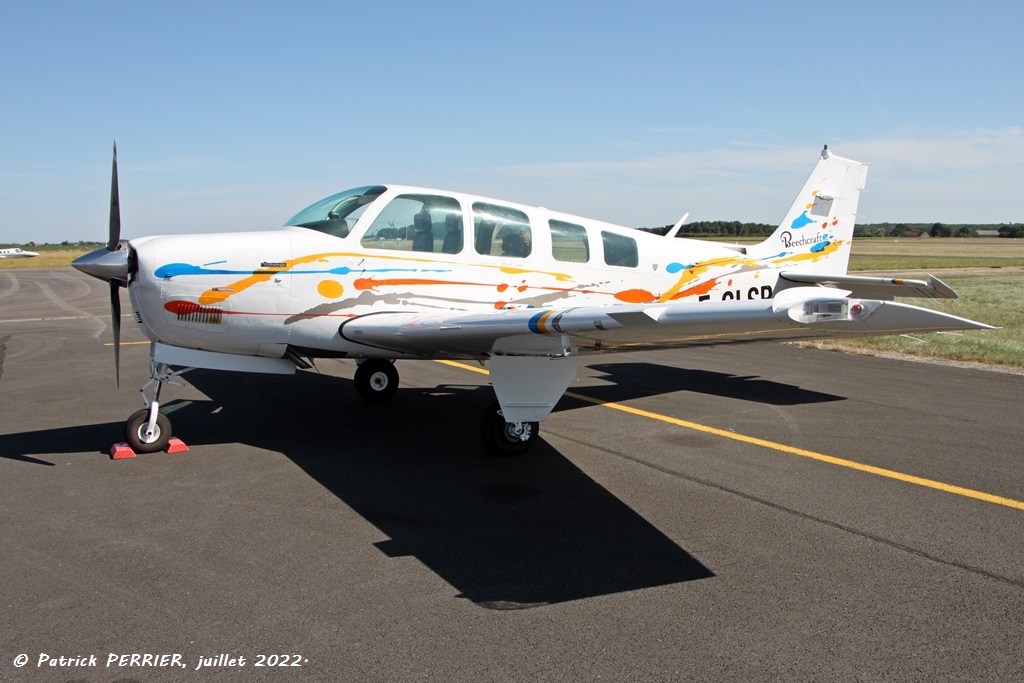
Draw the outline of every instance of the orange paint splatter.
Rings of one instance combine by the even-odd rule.
[[[233,292],[225,292],[210,290],[199,297],[199,303],[204,304],[216,304],[221,303],[227,299]]]
[[[339,282],[332,280],[325,280],[318,283],[317,290],[320,295],[326,298],[333,299],[339,298],[343,292],[343,287]]]
[[[716,280],[712,279],[680,292],[672,297],[672,299],[678,299],[690,296],[705,294],[713,289],[716,284]]]
[[[640,289],[631,289],[615,293],[615,299],[629,303],[646,303],[656,299],[656,295],[646,290]]]

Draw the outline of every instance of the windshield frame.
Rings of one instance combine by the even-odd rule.
[[[356,221],[366,208],[387,191],[387,187],[379,185],[370,185],[347,190],[331,195],[308,206],[287,220],[284,226],[306,228],[345,238],[351,231]]]

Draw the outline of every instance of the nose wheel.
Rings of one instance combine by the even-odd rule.
[[[130,416],[125,425],[125,442],[137,453],[150,453],[160,451],[165,449],[171,436],[171,427],[169,419],[161,413],[157,412],[155,422],[152,428],[149,427],[150,409],[144,408],[137,411]]]
[[[389,400],[397,390],[399,381],[399,374],[392,361],[380,359],[368,359],[363,361],[358,365],[354,377],[355,387],[360,396],[367,402],[383,402]]]

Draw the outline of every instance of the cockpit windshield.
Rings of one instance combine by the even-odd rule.
[[[366,186],[349,190],[330,196],[315,203],[304,209],[287,221],[284,225],[309,228],[339,237],[346,237],[366,207],[388,189],[382,186]]]

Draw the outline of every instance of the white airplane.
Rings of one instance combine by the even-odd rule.
[[[158,409],[161,386],[191,368],[291,374],[315,358],[347,358],[356,360],[355,387],[366,401],[387,401],[398,388],[397,360],[450,359],[487,361],[497,400],[484,412],[481,430],[486,447],[497,455],[524,453],[536,440],[539,427],[576,375],[579,358],[617,352],[733,343],[993,328],[982,323],[893,301],[894,297],[956,298],[953,290],[932,276],[923,281],[846,275],[859,194],[865,183],[866,165],[830,154],[826,145],[808,180],[777,230],[762,243],[744,246],[661,236],[535,207],[454,192],[395,185],[370,185],[335,194],[300,211],[282,229],[261,232],[143,237],[121,242],[115,145],[108,245],[74,261],[75,268],[110,283],[116,370],[120,332],[120,287],[127,287],[135,318],[151,344],[151,380],[142,388],[145,406],[126,422],[126,441],[137,453],[164,449],[171,434],[170,422]]]
[[[10,248],[0,249],[0,259],[6,259],[27,258],[40,256],[38,253],[24,250],[16,247],[14,248]]]

